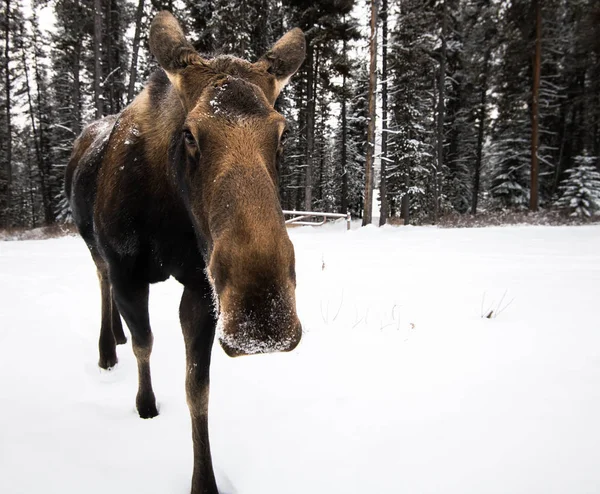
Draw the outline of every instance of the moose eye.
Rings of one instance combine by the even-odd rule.
[[[280,138],[280,146],[283,146],[286,142],[288,137],[289,131],[285,129]]]
[[[195,138],[191,131],[188,129],[184,129],[183,134],[186,145],[187,145],[191,147],[197,147]]]

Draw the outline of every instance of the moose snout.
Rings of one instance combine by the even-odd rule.
[[[287,300],[283,297],[277,296],[270,299],[256,300],[252,303],[235,303],[229,306],[225,304],[222,308],[217,328],[219,341],[226,354],[231,357],[256,354],[282,352],[288,352],[294,350],[300,342],[302,334],[302,327],[296,313],[293,300]]]
[[[212,254],[209,270],[218,300],[219,314],[217,333],[221,345],[226,354],[232,357],[246,355],[291,351],[299,344],[302,334],[302,327],[297,315],[295,295],[295,263],[293,246],[282,226],[277,225],[272,235],[242,240],[235,239],[217,242]],[[243,245],[243,249],[235,247]]]
[[[300,342],[302,330],[300,322],[297,321],[295,329],[288,334],[285,338],[277,338],[269,335],[263,336],[259,336],[245,333],[242,329],[239,334],[233,334],[223,331],[219,336],[219,342],[226,354],[230,357],[259,354],[283,352],[288,352],[294,350]]]

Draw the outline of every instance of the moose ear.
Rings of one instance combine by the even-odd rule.
[[[275,76],[277,83],[277,93],[286,85],[290,78],[298,69],[304,60],[306,52],[306,43],[304,33],[298,28],[294,28],[288,32],[275,43],[272,48],[255,64]]]
[[[205,62],[195,50],[189,41],[186,40],[184,33],[175,17],[169,11],[162,11],[156,15],[152,23],[150,29],[149,41],[150,49],[160,65],[167,73],[172,82],[176,79],[179,72],[186,67],[193,64],[199,65],[203,65]]]

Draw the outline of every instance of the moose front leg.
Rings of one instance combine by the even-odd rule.
[[[111,290],[106,267],[102,263],[102,261],[98,261],[96,265],[99,265],[97,272],[101,291],[101,325],[99,341],[99,359],[98,364],[101,369],[110,369],[116,365],[118,361],[116,350],[116,343],[112,328],[113,323],[112,314],[112,301]]]
[[[208,426],[209,374],[212,346],[215,332],[216,318],[213,308],[211,289],[207,281],[201,285],[192,287],[186,286],[183,293],[180,306],[180,318],[185,342],[187,363],[186,382],[186,388],[187,400],[191,418],[194,455],[194,464],[191,494],[218,494],[212,463],[209,440]]]
[[[139,385],[136,400],[136,407],[141,418],[152,418],[158,415],[155,397],[152,387],[150,368],[150,359],[153,343],[153,336],[150,325],[148,307],[149,285],[143,282],[136,282],[112,270],[110,278],[113,290],[113,295],[118,309],[130,330],[132,337],[132,345],[138,366],[138,377]]]

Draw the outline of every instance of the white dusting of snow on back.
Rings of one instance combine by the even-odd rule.
[[[98,154],[103,148],[110,136],[115,123],[115,116],[110,116],[94,122],[89,125],[88,130],[96,134],[96,136],[86,152],[86,154],[91,154],[92,156]]]
[[[91,131],[96,132],[100,134],[111,131],[115,123],[114,117],[107,117],[102,119],[94,121],[95,122],[90,123],[88,127]]]

